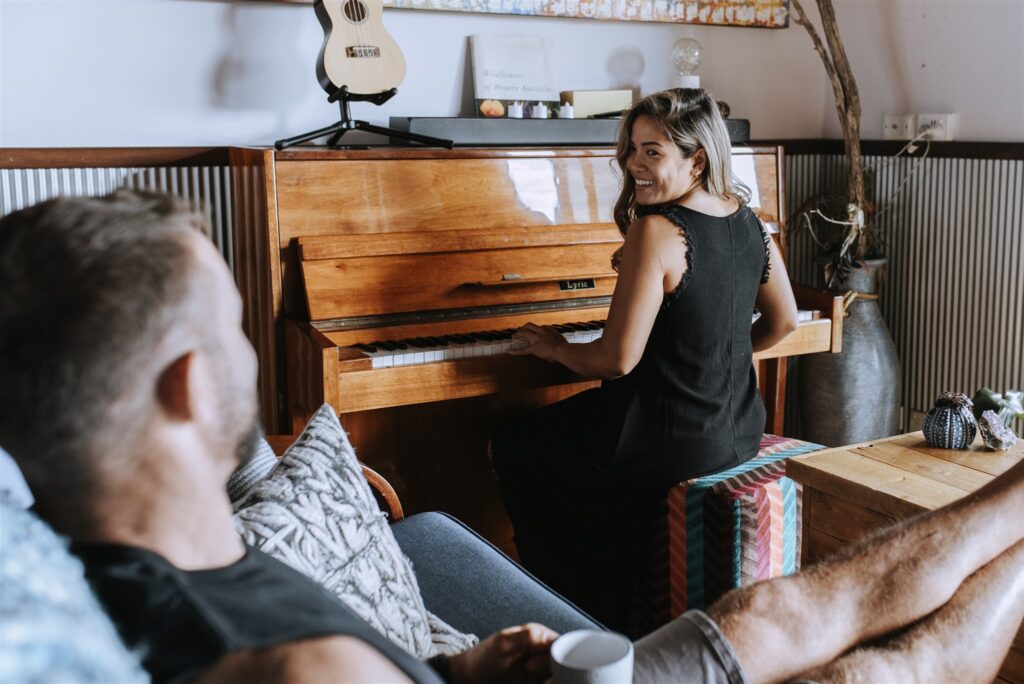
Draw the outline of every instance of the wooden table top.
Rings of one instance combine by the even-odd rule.
[[[787,464],[787,475],[804,485],[816,488],[834,495],[860,502],[867,507],[900,518],[946,505],[979,488],[1024,458],[1024,439],[1019,439],[1012,449],[1005,451],[991,451],[986,448],[979,435],[969,450],[931,448],[926,442],[921,431],[889,438],[815,452],[790,459]]]

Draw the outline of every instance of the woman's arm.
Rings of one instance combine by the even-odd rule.
[[[768,282],[760,286],[756,300],[756,305],[762,316],[754,323],[751,334],[754,353],[770,348],[798,327],[797,307],[785,266],[774,240],[769,240],[770,276]]]
[[[625,239],[619,273],[602,337],[590,343],[567,343],[559,332],[550,326],[541,327],[528,322],[513,337],[531,343],[528,347],[512,352],[516,354],[532,354],[549,361],[556,361],[585,377],[614,378],[630,372],[640,360],[665,293],[677,285],[685,271],[686,246],[676,226],[663,216],[649,215],[639,219],[630,226]]]

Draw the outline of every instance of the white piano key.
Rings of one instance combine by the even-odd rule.
[[[387,350],[381,349],[371,352],[364,352],[371,360],[371,368],[378,369],[432,363],[449,360],[503,355],[514,349],[521,349],[528,346],[525,341],[508,338],[500,338],[488,340],[481,339],[474,343],[460,343],[453,341],[444,346],[429,348],[409,346],[405,349]],[[600,338],[602,330],[574,330],[566,331],[562,334],[569,343],[586,343]]]

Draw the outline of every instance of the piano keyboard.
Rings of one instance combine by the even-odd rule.
[[[358,350],[371,360],[371,367],[375,369],[424,364],[459,359],[500,355],[527,346],[524,342],[511,339],[516,329],[509,329],[420,337],[400,340],[382,341],[353,345],[352,349]],[[585,343],[600,339],[605,321],[590,321],[585,323],[572,323],[555,325],[569,343]],[[799,310],[798,322],[813,320],[815,311]],[[752,322],[759,318],[760,313],[755,311]]]
[[[352,346],[371,358],[373,369],[415,365],[457,359],[500,355],[527,346],[525,342],[511,339],[516,329],[507,329],[387,341],[378,341]],[[591,321],[584,323],[570,323],[553,326],[571,343],[585,343],[598,339],[602,333],[604,321]]]

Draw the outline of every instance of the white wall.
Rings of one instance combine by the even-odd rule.
[[[955,135],[958,140],[991,141],[1024,141],[1024,0],[838,0],[837,15],[862,98],[862,138],[880,139],[883,115],[890,113],[956,113]],[[825,137],[842,137],[831,99],[825,122]]]
[[[260,144],[330,123],[337,116],[315,79],[313,64],[323,36],[310,6],[198,0],[0,0],[0,146],[119,146]],[[466,64],[467,36],[474,34],[513,34],[552,37],[556,42],[556,69],[562,88],[638,87],[643,94],[669,86],[674,72],[668,58],[673,41],[686,35],[704,44],[703,83],[731,105],[735,116],[749,118],[756,138],[815,138],[839,135],[830,91],[821,65],[801,27],[777,30],[388,10],[383,21],[404,52],[410,69],[397,97],[382,108],[356,104],[355,116],[385,125],[390,115],[452,116],[468,111],[472,91]],[[880,138],[882,113],[899,111],[957,112],[959,140],[1024,140],[1024,0],[839,0],[839,17],[863,97],[863,137]]]

